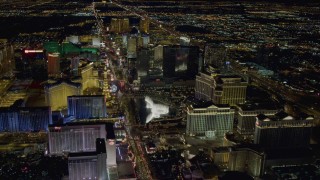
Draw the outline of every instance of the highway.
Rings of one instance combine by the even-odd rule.
[[[303,112],[313,115],[317,118],[319,118],[320,116],[320,112],[316,109],[312,109],[312,103],[311,101],[309,105],[302,101],[304,97],[304,96],[299,94],[295,92],[289,88],[281,84],[270,79],[265,78],[260,76],[256,74],[250,73],[249,75],[252,80],[256,82],[259,86],[265,89],[273,94],[280,96],[289,104],[298,106]]]
[[[320,118],[320,111],[319,107],[311,108],[314,107],[313,103],[317,101],[315,98],[314,102],[302,101],[305,100],[307,96],[305,96],[294,91],[282,84],[269,78],[264,77],[257,74],[258,73],[251,72],[247,72],[248,77],[254,82],[261,88],[274,95],[277,97],[281,97],[284,101],[290,105],[295,105],[299,108],[304,112],[308,114],[312,115],[316,118]],[[231,61],[231,67],[233,71],[239,74],[243,74],[240,70],[244,68],[241,65],[234,61]],[[320,101],[320,98],[318,98],[318,102]]]

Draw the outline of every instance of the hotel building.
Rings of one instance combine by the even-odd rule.
[[[242,77],[235,75],[211,75],[203,73],[199,73],[201,74],[196,76],[195,97],[198,99],[202,99],[208,101],[212,101],[216,104],[227,104],[232,105],[241,104],[245,102],[246,96],[246,91],[248,83]]]
[[[139,27],[140,31],[140,32],[145,33],[149,33],[149,27],[150,21],[147,19],[140,19]]]
[[[49,124],[52,124],[52,116],[50,107],[1,107],[0,110],[0,132],[21,132],[42,131],[47,131],[48,129]]]
[[[271,148],[305,147],[310,144],[311,130],[314,124],[314,118],[307,115],[295,118],[282,111],[272,116],[267,116],[263,114],[259,114],[256,119],[254,138],[254,143],[260,145],[264,147]]]
[[[224,136],[225,132],[232,131],[235,111],[228,106],[222,105],[214,105],[210,104],[212,105],[200,106],[192,106],[188,107],[187,112],[187,121],[186,134],[191,135],[198,135],[202,136],[206,135],[207,137],[214,136]],[[211,133],[213,132],[214,134]]]
[[[44,87],[45,95],[45,99],[48,106],[50,106],[53,111],[60,109],[66,108],[67,106],[67,98],[68,96],[77,95],[81,95],[82,93],[82,87],[81,83],[74,82],[66,80],[60,80],[56,81],[49,81]]]
[[[278,111],[277,107],[272,103],[247,103],[243,104],[239,104],[235,107],[237,107],[237,111],[236,116],[238,120],[237,129],[238,132],[243,135],[253,135],[255,131],[255,127],[256,117],[259,114],[264,114],[267,116],[271,116],[277,113]]]
[[[68,157],[68,164],[69,180],[89,179],[106,180],[108,179],[106,163],[107,158],[106,154],[106,150],[105,139],[101,138],[97,138],[96,141],[96,152],[88,152],[74,153],[70,153]]]
[[[105,98],[104,95],[95,95],[93,96],[68,96],[67,100],[68,102],[68,115],[73,116],[77,119],[96,118],[100,118],[107,117],[106,104]]]
[[[250,176],[257,177],[262,176],[264,172],[264,167],[266,156],[263,152],[257,151],[253,149],[249,148],[239,147],[216,147],[218,148],[213,148],[211,151],[211,157],[213,158],[214,162],[220,169],[228,171],[234,171],[245,172],[249,174]]]
[[[13,46],[8,43],[6,39],[0,39],[0,76],[1,76],[12,71],[15,67],[14,59],[13,57],[14,53]]]
[[[60,73],[60,54],[58,53],[49,53],[48,56],[48,66],[47,68],[49,77],[50,76],[59,75]]]
[[[111,31],[115,33],[121,33],[128,32],[130,29],[129,19],[127,18],[121,18],[123,19],[117,18],[112,18],[111,21]]]
[[[49,126],[49,154],[62,154],[66,153],[87,152],[96,152],[96,142],[95,144],[97,138],[106,138],[106,128],[105,124],[66,124],[68,125],[56,126]]]

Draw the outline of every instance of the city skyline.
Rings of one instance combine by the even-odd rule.
[[[314,179],[320,178],[320,104],[320,10],[318,1],[258,1],[164,0],[137,0],[67,1],[63,0],[9,1],[4,0],[0,5],[0,156],[0,179],[97,179],[101,180],[130,179]]]

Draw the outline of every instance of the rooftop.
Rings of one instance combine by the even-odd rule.
[[[50,107],[48,106],[45,106],[41,107],[0,107],[0,112],[9,111],[15,111],[30,112],[46,111],[48,111],[49,113]]]
[[[265,121],[263,122],[270,121],[279,121],[296,120],[310,120],[314,119],[313,116],[306,114],[305,113],[301,114],[301,116],[297,115],[299,116],[294,116],[294,117],[283,111],[280,111],[273,116],[267,116],[263,114],[261,114],[257,115],[257,119],[260,121]]]
[[[89,97],[87,98],[94,97],[104,97],[104,95],[71,95],[73,96],[68,96],[68,98],[73,98],[71,97],[78,98],[84,98]]]
[[[69,153],[68,156],[71,157],[80,157],[91,156],[95,156],[98,154],[95,152],[77,152],[75,153]]]
[[[119,179],[125,179],[136,178],[134,170],[132,164],[132,162],[121,162],[119,163],[118,164],[118,173]]]
[[[237,106],[243,110],[243,111],[247,111],[262,110],[276,110],[278,109],[275,104],[276,103],[270,102],[262,102],[260,103],[252,103],[238,104]]]
[[[60,85],[64,83],[75,87],[81,87],[81,83],[74,82],[68,79],[57,79],[59,80],[54,81],[56,82],[50,83],[49,82],[44,84],[45,89],[46,88],[49,88]]]
[[[219,84],[230,83],[237,83],[246,82],[241,76],[237,75],[229,74],[231,75],[219,75],[215,77],[215,81]]]
[[[267,155],[267,159],[282,159],[297,158],[301,158],[312,157],[314,152],[309,148],[289,148],[291,149],[285,148],[281,148],[277,149],[266,149],[265,152]]]
[[[195,99],[191,99],[192,106],[194,109],[203,108],[207,108],[211,106],[215,106],[219,108],[226,108],[231,107],[227,104],[215,104],[211,101],[203,101]]]
[[[93,126],[98,126],[102,125],[106,126],[106,124],[110,124],[113,125],[112,123],[108,123],[96,122],[71,122],[69,123],[56,125],[54,124],[49,125],[49,127],[61,127],[76,126],[86,126],[84,125]]]

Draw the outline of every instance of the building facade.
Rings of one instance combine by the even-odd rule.
[[[101,43],[102,41],[100,37],[93,37],[92,40],[92,46],[96,47],[100,47],[101,45]]]
[[[48,66],[47,68],[49,77],[50,76],[55,76],[60,74],[60,54],[58,53],[49,53],[48,56]]]
[[[96,140],[96,144],[97,162],[97,167],[98,179],[105,180],[103,179],[107,179],[107,157],[106,146],[106,142],[104,138],[97,138]]]
[[[201,74],[196,76],[195,97],[199,99],[207,100],[208,101],[212,101],[216,104],[227,104],[231,105],[242,104],[246,101],[246,91],[248,84],[242,77],[235,75],[211,75],[203,73],[199,73]]]
[[[107,158],[106,151],[105,139],[103,138],[97,138],[96,143],[97,149],[96,147],[96,152],[88,152],[74,153],[70,153],[68,157],[68,164],[69,180],[73,180],[86,179],[108,180],[107,168],[106,163]]]
[[[78,68],[78,75],[81,76],[81,81],[80,81],[82,85],[82,91],[84,91],[88,88],[93,87],[98,87],[98,78],[93,76],[93,64],[92,62],[83,65]]]
[[[44,87],[45,95],[45,99],[48,106],[51,106],[52,110],[65,109],[67,106],[67,97],[75,95],[82,95],[88,88],[95,87],[99,87],[98,76],[94,76],[93,69],[93,63],[80,63],[79,65],[79,60],[76,58],[74,58],[74,64],[70,64],[72,68],[77,68],[75,72],[75,78],[71,79],[48,80]],[[71,62],[73,63],[73,59]]]
[[[149,19],[147,19],[143,18],[145,19],[140,19],[139,27],[140,31],[140,32],[148,34],[149,32],[149,26],[150,22]]]
[[[95,95],[93,96],[69,96],[67,97],[68,105],[68,115],[73,116],[77,119],[96,118],[102,118],[107,117],[107,114],[106,103],[104,95]]]
[[[158,64],[160,65],[158,66],[162,66],[163,56],[163,45],[159,45],[155,47],[154,50],[154,60],[157,61],[162,62]]]
[[[218,166],[220,170],[226,170],[228,169],[228,165],[230,157],[231,147],[226,146],[224,147],[216,147],[211,149],[210,151],[210,155],[213,160],[214,164]]]
[[[255,127],[256,117],[259,114],[264,114],[268,116],[270,116],[275,115],[278,111],[274,104],[268,103],[247,103],[243,104],[238,104],[237,107],[237,111],[236,115],[238,122],[237,126],[237,130],[240,134],[245,135],[253,135],[255,131]]]
[[[187,123],[186,134],[191,135],[199,135],[203,136],[209,131],[213,131],[215,132],[215,136],[224,136],[225,132],[232,131],[235,111],[228,106],[220,106],[210,105],[212,106],[204,107],[188,107],[187,112]]]
[[[47,83],[44,87],[45,95],[45,99],[48,106],[50,106],[53,111],[60,109],[64,109],[67,108],[67,98],[68,96],[77,95],[81,95],[82,93],[82,87],[81,83],[77,83],[69,81],[65,81],[61,80],[59,81],[55,81]]]
[[[14,53],[13,46],[8,43],[6,39],[0,39],[0,76],[4,75],[11,72],[15,67],[14,58]]]
[[[162,65],[163,73],[163,77],[166,78],[178,78],[193,79],[196,75],[202,68],[202,63],[200,62],[199,53],[199,47],[195,46],[164,46],[163,49],[163,67]]]
[[[197,75],[196,78],[195,92],[195,96],[197,99],[201,99],[204,100],[209,101],[213,99],[213,90],[215,81],[214,80],[213,76],[204,73],[200,73],[200,75]]]
[[[141,35],[140,39],[142,40],[142,46],[143,48],[147,48],[149,46],[150,42],[150,36],[148,35]]]
[[[70,42],[74,44],[78,44],[80,42],[79,39],[80,39],[79,36],[71,35],[73,36],[70,36],[66,37],[66,41]]]
[[[14,107],[16,108],[8,107],[4,107],[0,108],[0,132],[24,132],[43,131],[47,131],[48,129],[49,124],[52,124],[52,115],[50,107]]]
[[[128,37],[127,46],[127,58],[136,58],[137,56],[137,37],[135,36],[130,36]]]
[[[151,65],[151,64],[153,61],[154,56],[154,52],[155,51],[144,48],[143,47],[138,53],[136,65],[138,76],[139,77],[143,77],[148,75]]]
[[[255,177],[259,177],[263,175],[265,163],[266,155],[262,152],[257,151],[250,148],[236,147],[216,147],[211,150],[211,156],[214,161],[214,162],[221,170],[226,171],[234,171],[245,172],[251,176]]]
[[[245,172],[252,176],[257,177],[263,175],[263,172],[265,156],[264,153],[261,153],[256,151],[249,148],[235,148],[235,149],[231,151],[229,157],[228,170],[232,171],[236,171]]]
[[[272,116],[267,116],[262,114],[258,115],[256,121],[254,139],[254,143],[269,148],[307,147],[310,144],[311,130],[314,124],[314,118],[310,116],[295,118],[289,115],[284,112],[280,112]]]
[[[89,152],[96,152],[96,138],[106,138],[106,132],[105,125],[99,124],[89,124],[85,125],[75,124],[74,125],[52,126],[49,127],[49,154],[62,154],[66,153]]]
[[[121,33],[128,32],[130,30],[129,19],[127,18],[112,18],[111,21],[111,28],[110,30],[115,33]]]

